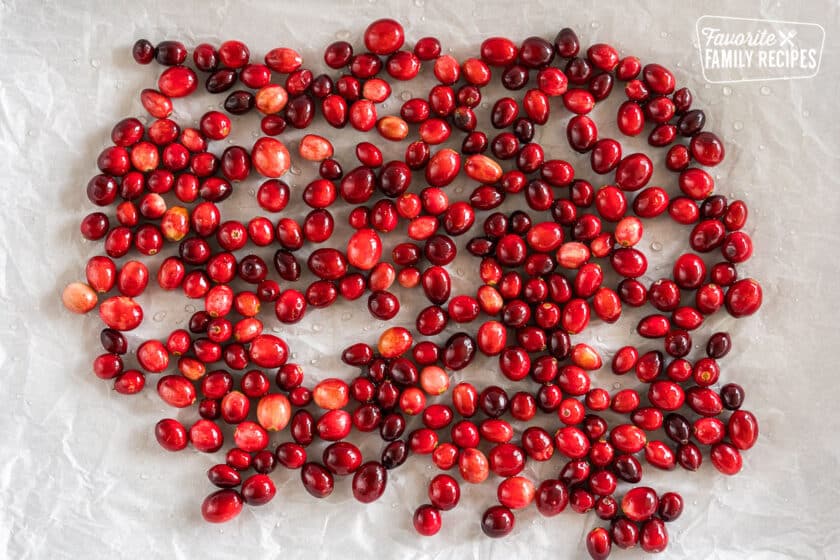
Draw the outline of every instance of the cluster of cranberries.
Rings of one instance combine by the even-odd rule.
[[[85,283],[71,283],[62,294],[67,309],[83,314],[99,306],[103,353],[94,360],[93,372],[123,394],[138,394],[152,374],[161,400],[177,409],[196,405],[201,418],[188,427],[171,417],[158,422],[154,434],[164,449],[216,452],[228,444],[225,460],[206,473],[218,490],[207,497],[200,511],[209,522],[229,521],[247,505],[268,503],[277,492],[270,475],[278,466],[299,470],[304,489],[319,499],[333,493],[335,477],[352,476],[352,494],[363,503],[382,496],[389,473],[413,454],[427,454],[441,471],[428,486],[429,503],[416,509],[413,522],[420,535],[433,535],[441,529],[441,514],[458,506],[461,485],[498,477],[498,503],[485,511],[480,528],[492,538],[512,532],[516,511],[534,504],[542,515],[593,511],[609,525],[590,532],[585,543],[593,559],[607,558],[613,546],[661,552],[669,541],[665,524],[681,515],[683,499],[642,485],[619,491],[619,483],[639,484],[644,468],[697,470],[706,448],[714,468],[731,476],[742,468],[741,452],[753,446],[759,433],[755,416],[741,407],[745,394],[738,384],[719,385],[720,361],[731,349],[730,335],[719,331],[706,340],[706,356],[691,362],[692,332],[722,307],[736,318],[755,313],[763,300],[758,282],[737,277],[736,265],[752,256],[745,203],[713,194],[715,179],[704,169],[722,162],[725,148],[718,136],[704,130],[705,116],[668,70],[598,43],[583,51],[573,30],[563,29],[552,43],[534,36],[519,44],[498,36],[482,42],[480,56],[459,62],[429,36],[407,51],[402,25],[384,18],[366,28],[363,53],[344,41],[328,45],[323,60],[341,76],[313,75],[293,49],[275,48],[259,63],[239,40],[194,47],[191,67],[183,43],[137,41],[132,52],[138,63],[164,65],[155,89],[143,89],[140,101],[152,119],[127,118],[116,124],[86,193],[97,207],[116,206],[115,213],[91,212],[80,224],[84,238],[103,241],[105,254],[88,260]],[[260,309],[267,304],[282,324],[299,322],[308,310],[365,296],[370,315],[387,322],[400,311],[400,300],[391,290],[395,282],[405,288],[419,287],[431,305],[418,312],[414,331],[396,325],[382,332],[375,346],[360,342],[345,349],[341,359],[360,373],[350,382],[330,377],[309,388],[284,339],[266,332]],[[319,112],[330,126],[379,134],[354,148],[358,165],[345,171],[328,138],[308,133],[298,144],[299,157],[319,163],[319,176],[300,193],[311,212],[300,222],[282,214],[293,194],[281,178],[291,167],[291,154],[280,137],[286,128],[305,129]],[[635,375],[645,388],[610,391],[592,386],[589,375],[605,366],[594,347],[574,340],[591,321],[616,322],[625,306],[655,308],[637,324],[639,336],[660,341],[660,349],[619,348],[610,362],[614,375]],[[136,369],[126,368],[128,344],[124,334],[141,324],[144,311],[135,299],[147,289],[152,273],[159,286],[205,303],[184,328],[136,347]],[[649,184],[654,164],[646,153],[624,154],[619,140],[601,137],[589,113],[619,82],[626,97],[616,116],[620,133],[633,137],[648,131],[648,145],[666,149],[665,167],[676,174],[679,196]],[[665,214],[691,228],[690,251],[678,257],[669,276],[644,285],[647,260],[642,250],[643,221]],[[534,135],[553,112],[570,114],[566,129],[570,148],[590,158],[592,172],[608,184],[597,189],[564,160],[548,159]],[[453,296],[449,265],[457,254],[454,238],[474,230],[478,212],[488,213],[465,247],[480,260],[476,292]],[[499,372],[523,388],[512,394],[498,386],[477,387],[464,381],[450,388],[450,374],[468,367],[478,352],[498,358]],[[202,82],[210,94],[227,93],[224,110],[204,113],[197,128],[183,128],[172,119],[173,100],[193,94]],[[266,216],[223,221],[219,204],[255,172],[265,178],[255,195]],[[409,81],[430,65],[437,81],[426,98],[405,99],[396,115],[379,115],[392,87],[381,75]],[[312,251],[304,265],[318,279],[297,290],[303,267],[296,251],[330,241],[335,224],[330,207],[340,199],[350,205],[350,238]],[[207,147],[228,137],[234,116],[257,111],[263,134],[250,149],[232,144],[216,155]],[[506,90],[525,94],[497,99],[490,110],[490,126],[481,131],[475,109],[495,72]],[[353,431],[377,432],[385,443],[381,456],[368,461],[347,437]],[[547,461],[556,455],[563,463],[556,477],[537,482],[521,475],[527,462]],[[446,189],[462,172],[477,185],[467,200],[451,202]],[[406,142],[404,160],[385,161],[375,141]],[[153,274],[141,260],[121,260],[130,254],[152,255],[177,246]],[[384,256],[381,236],[407,224],[407,238]],[[520,192],[530,210],[504,213],[495,209]],[[248,248],[272,247],[275,280],[266,261]],[[440,343],[429,340],[453,323],[465,328]],[[554,433],[530,422],[539,415],[556,416]],[[308,447],[318,439],[329,443],[319,458]],[[289,440],[269,449],[273,432],[289,435]],[[604,270],[611,268],[621,281],[610,287]],[[460,150],[440,146],[462,134]],[[232,445],[226,439],[224,425],[233,426]],[[411,415],[423,422],[407,431]]]

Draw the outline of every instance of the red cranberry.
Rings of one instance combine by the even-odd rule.
[[[605,560],[610,554],[612,546],[612,538],[610,533],[604,528],[599,527],[590,531],[586,539],[586,548],[593,560]]]
[[[301,479],[305,489],[311,495],[316,498],[324,498],[328,496],[333,492],[334,486],[334,480],[332,474],[320,464],[311,462],[303,465],[301,472]]]
[[[250,505],[262,505],[271,501],[276,493],[275,485],[267,475],[257,473],[248,478],[243,482],[241,491],[244,501]]]
[[[642,549],[646,552],[653,553],[663,552],[667,548],[668,540],[668,535],[667,530],[663,521],[657,518],[653,518],[644,523],[641,528],[640,535],[640,541]]]
[[[754,313],[760,308],[763,298],[762,290],[760,284],[756,281],[752,279],[743,279],[736,282],[728,288],[725,298],[726,307],[730,314],[735,317],[742,317],[750,315]]]
[[[498,538],[506,536],[513,530],[515,523],[515,518],[513,512],[508,508],[504,506],[493,506],[486,510],[483,515],[481,524],[482,530],[486,535],[492,538]]]
[[[631,548],[637,545],[639,540],[639,527],[633,522],[624,518],[620,518],[613,523],[610,532],[614,544],[620,548],[624,549]]]
[[[229,521],[238,515],[241,511],[243,507],[243,496],[238,492],[231,489],[223,489],[215,492],[206,498],[202,504],[201,509],[202,516],[207,521],[213,523],[221,523]]]
[[[413,523],[416,531],[423,536],[431,536],[439,532],[441,525],[441,519],[440,510],[432,505],[426,504],[421,506],[414,512]]]

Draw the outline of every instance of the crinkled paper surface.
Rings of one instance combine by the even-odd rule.
[[[157,67],[136,67],[128,54],[135,38],[178,38],[193,46],[201,41],[246,40],[258,58],[277,45],[301,50],[307,63],[320,69],[322,47],[339,37],[359,44],[367,22],[387,14],[404,22],[409,40],[436,34],[458,56],[474,53],[487,35],[552,37],[562,26],[576,27],[584,44],[608,40],[622,51],[671,66],[681,83],[691,87],[710,124],[727,141],[727,160],[713,171],[721,192],[748,201],[752,213],[747,228],[755,242],[755,257],[739,270],[762,281],[766,300],[759,314],[739,322],[720,314],[700,331],[699,342],[715,329],[731,330],[735,349],[723,362],[723,379],[737,381],[747,388],[746,407],[758,415],[762,435],[738,476],[727,480],[706,462],[699,472],[648,473],[645,480],[660,489],[681,490],[686,500],[686,513],[672,525],[668,559],[722,559],[835,558],[840,550],[837,351],[840,347],[838,229],[840,215],[837,96],[840,85],[838,2],[490,2],[413,0],[404,2],[212,2],[208,1],[50,2],[3,0],[0,4],[0,144],[3,156],[0,201],[0,558],[421,558],[583,558],[583,537],[598,521],[593,514],[541,519],[533,507],[519,514],[513,536],[497,542],[482,537],[479,513],[494,502],[495,484],[464,488],[461,507],[444,515],[444,528],[436,538],[418,538],[411,527],[411,512],[425,499],[425,485],[433,474],[428,457],[413,458],[391,476],[385,495],[367,507],[353,501],[348,480],[341,480],[330,499],[314,501],[302,489],[296,472],[276,471],[277,497],[270,505],[246,510],[223,528],[203,523],[197,506],[212,489],[203,472],[222,457],[162,451],[154,441],[153,424],[166,415],[192,422],[196,411],[166,411],[155,393],[153,375],[142,396],[120,397],[89,371],[98,349],[99,318],[72,316],[59,305],[64,284],[84,277],[84,262],[100,248],[78,236],[78,220],[91,209],[83,190],[114,121],[141,113],[138,90],[154,85]],[[820,74],[808,80],[709,85],[700,76],[694,25],[702,14],[817,22],[826,28],[826,42]],[[310,379],[353,375],[335,356],[348,342],[372,341],[383,326],[370,320],[363,301],[334,307],[282,331]],[[660,220],[651,225],[642,245],[651,263],[646,281],[670,274],[666,264],[687,247],[687,231]],[[192,308],[185,299],[152,293],[140,297],[148,317],[131,342],[182,327]],[[630,343],[652,348],[631,332],[638,315],[629,312],[616,326],[590,329],[586,339],[609,358],[619,346]],[[587,179],[585,160],[568,152],[562,123],[539,132],[550,157],[569,159]],[[253,178],[222,206],[225,217],[254,215]],[[479,361],[453,378],[481,384],[504,383],[491,361]],[[457,291],[473,291],[476,261],[466,258],[453,264]],[[205,95],[179,114],[189,123],[224,99]],[[397,110],[400,95],[418,95],[429,86],[397,84],[387,109]],[[593,374],[594,383],[611,389],[634,384],[604,371]],[[404,292],[399,322],[409,324],[421,300]],[[315,169],[301,165],[289,178],[297,197]],[[355,136],[349,129],[330,133],[345,155]],[[561,464],[557,458],[525,474],[552,477]],[[238,141],[250,147],[257,120],[250,116]],[[371,458],[380,452],[375,435],[362,446]],[[673,192],[674,177],[658,173],[654,179]],[[471,186],[450,186],[452,198],[466,197]],[[599,110],[599,122],[614,123],[614,112]],[[615,551],[615,558],[642,558],[643,553]],[[287,134],[292,147],[301,133]]]

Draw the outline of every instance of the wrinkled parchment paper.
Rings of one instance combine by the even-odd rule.
[[[276,45],[298,48],[309,66],[322,69],[322,47],[340,37],[361,46],[361,32],[371,19],[388,14],[404,22],[409,40],[434,34],[458,56],[475,53],[482,39],[491,35],[552,37],[563,26],[575,27],[584,44],[609,40],[622,51],[671,66],[681,83],[691,87],[711,129],[726,139],[727,160],[713,171],[721,192],[748,201],[751,211],[747,229],[755,241],[755,258],[738,270],[763,282],[766,298],[760,314],[737,322],[721,313],[700,331],[699,341],[718,328],[732,331],[735,351],[723,361],[723,379],[740,382],[747,389],[746,407],[758,415],[762,435],[738,476],[727,480],[706,462],[698,473],[646,471],[646,483],[683,492],[687,510],[670,528],[669,559],[835,558],[840,545],[837,352],[839,319],[838,196],[838,5],[833,1],[785,3],[515,2],[364,1],[335,3],[163,1],[113,2],[36,2],[0,1],[0,140],[4,163],[0,180],[0,396],[0,558],[224,558],[228,557],[583,558],[583,536],[600,520],[571,513],[543,520],[533,507],[517,514],[517,528],[509,538],[493,542],[479,532],[480,512],[494,502],[495,484],[464,488],[460,507],[444,514],[444,528],[434,539],[415,536],[410,518],[434,472],[429,457],[415,457],[391,475],[385,496],[369,507],[354,502],[347,479],[324,501],[312,500],[300,486],[297,472],[276,470],[277,498],[267,506],[246,509],[235,521],[219,528],[202,522],[198,504],[212,489],[203,471],[223,458],[190,451],[172,455],[158,448],[151,428],[164,415],[192,422],[197,412],[166,409],[154,392],[154,375],[142,396],[122,397],[90,373],[90,362],[99,351],[99,318],[72,316],[59,305],[62,286],[84,276],[84,262],[100,248],[79,238],[78,221],[90,208],[83,189],[117,119],[141,113],[137,92],[154,84],[159,67],[136,67],[128,54],[135,38],[179,38],[189,45],[235,38],[246,40],[257,58]],[[708,85],[700,74],[693,25],[704,14],[817,22],[827,29],[820,75],[808,80]],[[355,375],[336,358],[349,342],[374,340],[383,325],[370,319],[362,301],[340,304],[281,331],[310,379]],[[687,246],[688,231],[660,219],[649,227],[642,246],[651,264],[646,280],[669,275],[668,263]],[[147,313],[144,325],[129,337],[133,343],[184,325],[192,302],[151,292],[140,298]],[[631,332],[638,316],[630,312],[616,325],[589,329],[585,339],[610,357],[619,346],[630,343],[651,347]],[[563,138],[564,124],[553,124],[538,133],[551,157],[566,158],[595,183],[583,160],[570,152]],[[259,182],[253,178],[222,206],[225,217],[247,217],[257,212],[252,194]],[[479,361],[452,379],[505,385],[492,360]],[[474,290],[476,260],[466,257],[452,264],[456,293]],[[204,96],[191,104],[178,104],[179,117],[190,123],[225,97]],[[429,86],[397,84],[387,110],[396,111],[402,96],[422,94]],[[421,300],[400,289],[404,307],[395,322],[410,324]],[[296,194],[315,175],[314,167],[300,164],[288,178]],[[634,384],[604,371],[593,374],[594,384],[613,389]],[[561,462],[557,459],[524,472],[531,477],[555,476]],[[236,141],[250,147],[257,120],[251,115]],[[376,458],[380,445],[375,436],[361,440],[364,453]],[[329,132],[345,155],[354,134]],[[595,114],[606,131],[614,120],[614,105]],[[674,176],[656,174],[654,182],[675,190]],[[451,198],[467,197],[471,186],[450,186]],[[614,551],[616,558],[641,558],[643,553]],[[285,136],[294,148],[300,132]]]

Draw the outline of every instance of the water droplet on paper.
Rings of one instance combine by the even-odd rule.
[[[463,193],[463,187],[459,186],[460,187],[456,187],[454,190],[455,193],[459,194]]]
[[[464,275],[465,271],[461,268],[457,268],[456,271],[456,275],[460,277],[461,277]]]
[[[810,117],[810,112],[807,110],[803,110],[802,112],[802,116],[806,118],[809,117]]]
[[[650,244],[650,245],[651,250],[656,252],[661,251],[663,247],[661,243],[656,241],[655,241]]]
[[[722,92],[724,96],[729,96],[732,94],[732,90],[731,87],[727,86],[725,86],[722,88]]]
[[[616,382],[612,384],[613,389],[620,389],[622,386],[622,384],[618,382]]]
[[[290,356],[292,360],[296,360],[298,356],[297,352],[292,352],[290,355]]]
[[[424,0],[414,0],[414,5],[417,7],[423,7],[425,3]]]
[[[760,91],[761,95],[767,96],[771,94],[772,90],[767,86],[762,86],[759,91]]]
[[[352,317],[352,313],[348,312],[346,312],[342,314],[341,318],[343,321],[347,321],[351,319]]]
[[[340,40],[345,40],[349,38],[350,34],[349,30],[343,29],[336,32],[335,37]]]
[[[254,196],[256,195],[256,191],[253,189],[249,189],[248,192],[249,196]]]
[[[669,33],[665,31],[663,31],[660,33],[660,37],[664,39],[665,38],[669,37]]]
[[[412,93],[409,91],[404,91],[400,93],[400,99],[404,101],[408,101],[412,97]]]
[[[397,503],[392,503],[391,508],[395,510],[399,508],[399,504]]]
[[[292,165],[290,169],[290,173],[294,175],[299,175],[301,174],[301,170],[299,167]]]
[[[601,25],[599,21],[595,20],[596,21],[592,21],[590,25],[592,29],[596,29],[600,27],[600,25]]]
[[[143,473],[139,475],[139,478],[142,480],[149,480],[150,478],[149,474]]]
[[[737,120],[733,122],[733,129],[737,131],[743,130],[744,124],[742,121]]]
[[[161,322],[166,317],[166,313],[165,311],[161,311],[156,313],[153,315],[153,320],[157,322]]]
[[[185,311],[189,313],[194,313],[196,310],[195,306],[194,306],[191,304],[187,304],[184,308]]]
[[[322,326],[319,324],[315,324],[312,326],[312,330],[315,332],[319,332],[322,330]]]
[[[312,358],[309,363],[312,365],[317,365],[318,363],[318,359],[316,358]]]
[[[759,145],[759,150],[764,151],[766,148],[766,146],[762,144],[763,145]]]

